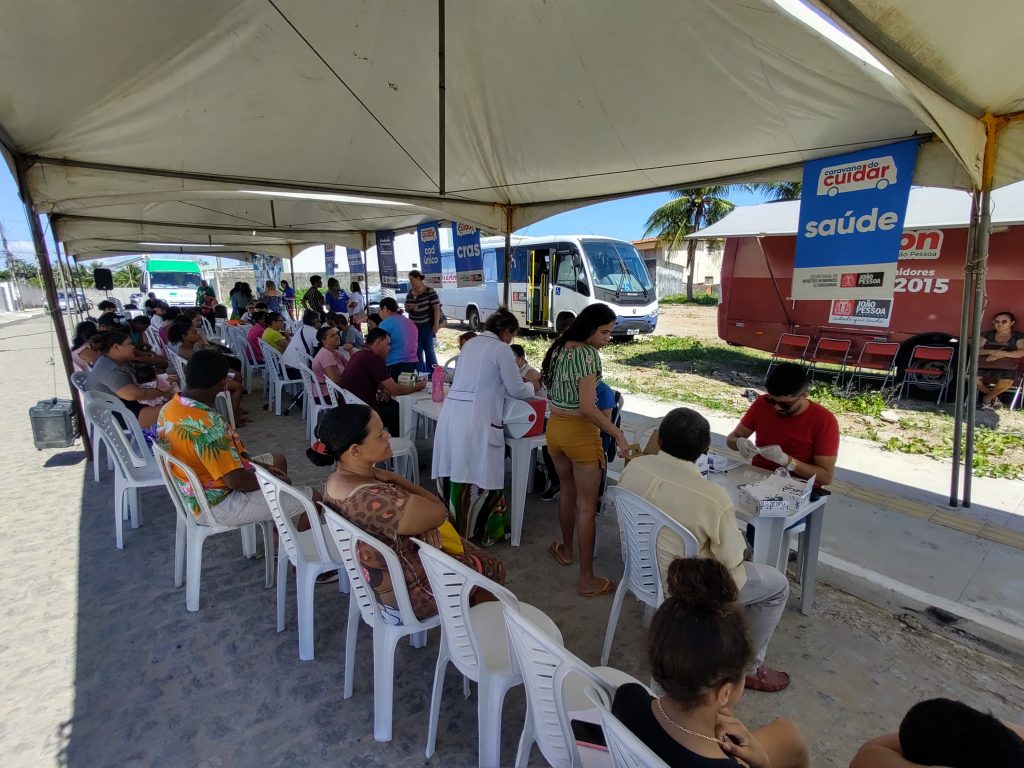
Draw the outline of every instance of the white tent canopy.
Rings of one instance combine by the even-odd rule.
[[[796,176],[803,161],[915,135],[966,136],[965,147],[985,134],[974,117],[919,89],[909,79],[895,80],[838,48],[769,0],[645,0],[633,4],[605,0],[446,0],[443,36],[436,2],[405,0],[314,2],[307,0],[212,0],[184,5],[153,0],[115,0],[85,4],[64,0],[44,13],[28,2],[6,8],[0,34],[0,131],[9,150],[27,161],[26,184],[39,211],[56,214],[56,229],[74,253],[80,241],[103,241],[95,227],[109,219],[115,242],[125,221],[164,228],[180,241],[191,227],[205,234],[249,225],[268,238],[347,242],[344,233],[406,228],[430,218],[459,219],[493,231],[518,227],[594,200],[715,180]],[[923,149],[917,183],[968,186],[972,178],[957,161],[968,150],[936,143]],[[295,196],[345,195],[391,201],[383,204]],[[444,106],[440,102],[439,41],[444,37]],[[999,165],[1000,178],[1020,178],[1020,166]],[[75,216],[89,217],[86,234]]]
[[[432,218],[458,219],[492,231],[514,229],[593,200],[714,181],[750,178],[796,178],[803,161],[913,136],[942,138],[923,147],[914,181],[937,186],[976,186],[981,176],[985,111],[1011,110],[1019,101],[1020,28],[1009,0],[988,0],[983,9],[947,1],[812,0],[863,41],[892,70],[895,78],[846,52],[783,9],[794,0],[521,0],[400,0],[316,2],[309,0],[215,0],[184,4],[150,0],[112,0],[87,4],[58,0],[42,12],[34,2],[8,3],[0,31],[0,141],[26,163],[24,179],[37,211],[54,214],[54,227],[71,252],[125,242],[123,224],[138,223],[141,239],[157,229],[175,241],[198,242],[255,230],[262,242],[361,241],[361,232],[405,229]],[[1018,131],[1010,128],[994,165],[997,185],[1024,178]],[[996,37],[997,45],[962,45],[977,30]]]
[[[717,222],[687,237],[686,239],[701,239],[748,236],[795,235],[798,229],[800,201],[785,201],[738,207]],[[904,229],[937,228],[965,228],[969,226],[971,201],[969,193],[958,190],[931,188],[913,188],[910,192],[904,225]],[[1024,181],[995,191],[992,195],[992,226],[1024,225]]]

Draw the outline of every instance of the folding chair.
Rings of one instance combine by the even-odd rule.
[[[950,346],[915,345],[905,369],[898,399],[902,399],[908,384],[923,390],[931,390],[938,389],[937,403],[942,401],[951,379],[953,370],[952,360],[955,349]]]
[[[851,384],[856,385],[859,379],[865,378],[881,378],[880,389],[884,389],[890,381],[895,379],[895,361],[900,345],[895,342],[866,342],[862,347],[851,376]],[[868,374],[864,371],[874,371]]]
[[[810,365],[807,372],[809,377],[813,378],[816,369],[819,363],[839,366],[839,371],[836,375],[836,384],[841,383],[846,370],[852,344],[851,339],[839,339],[823,337],[818,340],[814,353],[806,360]]]
[[[806,356],[811,337],[807,335],[784,333],[780,335],[765,377],[766,381],[768,375],[774,366],[785,360],[803,361]]]

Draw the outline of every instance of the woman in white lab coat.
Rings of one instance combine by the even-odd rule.
[[[465,538],[473,538],[479,533],[482,545],[488,546],[510,535],[509,518],[504,496],[504,434],[502,421],[503,405],[506,396],[526,400],[535,394],[535,385],[523,381],[510,345],[518,330],[518,321],[509,310],[500,309],[487,319],[483,333],[466,343],[461,351],[453,382],[441,412],[434,441],[432,476],[437,479],[440,493],[447,502],[454,525]]]

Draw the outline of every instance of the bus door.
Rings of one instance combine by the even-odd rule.
[[[526,317],[528,326],[536,328],[549,328],[552,296],[551,267],[552,249],[548,248],[530,249],[527,265],[527,296]]]

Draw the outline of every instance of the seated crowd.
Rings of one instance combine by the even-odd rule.
[[[306,311],[295,335],[284,333],[284,315],[253,304],[246,307],[247,338],[255,353],[260,339],[281,353],[286,375],[295,378],[297,365],[310,365],[322,399],[328,396],[328,379],[363,403],[341,403],[321,415],[308,456],[315,465],[332,468],[320,493],[304,486],[299,492],[323,503],[391,548],[398,557],[416,616],[425,619],[437,610],[413,537],[428,542],[500,585],[506,581],[505,564],[486,547],[508,535],[500,407],[506,396],[528,399],[545,390],[551,406],[546,459],[559,502],[560,539],[547,550],[562,567],[579,560],[579,595],[591,598],[614,593],[615,583],[593,572],[595,517],[610,455],[629,459],[618,484],[648,501],[688,529],[699,542],[698,557],[684,558],[682,540],[665,530],[656,541],[658,567],[668,595],[650,623],[647,652],[658,696],[636,683],[618,687],[611,711],[669,766],[742,765],[752,768],[808,767],[808,747],[797,725],[783,718],[751,730],[733,713],[745,689],[776,693],[791,684],[789,674],[767,666],[768,646],[783,615],[790,590],[787,576],[770,566],[751,563],[729,494],[701,474],[696,461],[712,446],[709,421],[688,407],[667,413],[641,456],[612,418],[616,394],[602,380],[599,349],[608,342],[616,317],[605,305],[590,305],[551,346],[539,372],[528,364],[522,346],[511,345],[519,326],[512,313],[499,309],[479,334],[463,334],[460,359],[437,426],[432,472],[442,496],[380,466],[391,457],[391,436],[398,433],[398,408],[392,397],[420,390],[424,384],[400,385],[395,379],[408,368],[411,333],[393,299],[381,302],[382,318],[370,317],[366,335],[342,314]],[[124,329],[110,316],[75,328],[75,363],[90,371],[86,388],[118,397],[145,427],[154,425],[161,444],[196,473],[215,522],[232,526],[272,519],[252,466],[258,464],[289,484],[288,463],[281,454],[250,455],[238,434],[215,409],[216,394],[227,390],[240,414],[241,385],[231,378],[242,367],[229,351],[209,342],[205,317],[197,311],[155,307],[153,319],[138,318]],[[768,393],[755,401],[728,438],[728,445],[767,470],[783,467],[798,477],[815,478],[818,490],[832,481],[839,445],[836,417],[807,398],[807,378],[799,365],[776,366],[767,380]],[[938,699],[915,705],[896,732],[868,741],[855,756],[850,768],[908,768],[919,765],[972,766],[981,764],[1024,765],[1024,732],[959,703]],[[373,550],[360,548],[357,555],[384,613],[399,621],[388,565]],[[166,372],[167,359],[145,345],[146,328],[159,324],[172,351],[187,361],[181,392]],[[475,602],[494,598],[485,592],[472,595]],[[397,357],[391,341],[397,336],[402,348]]]

